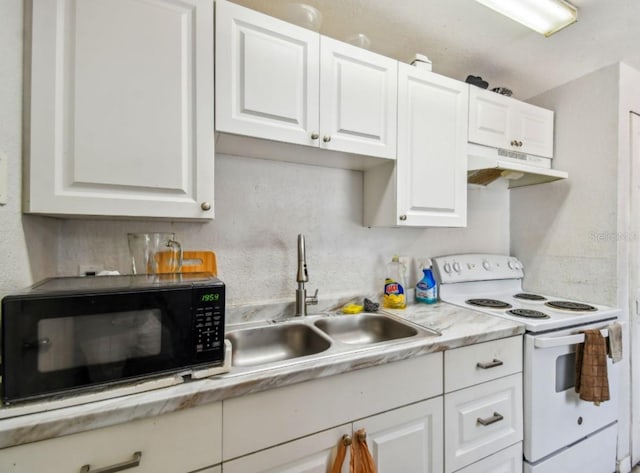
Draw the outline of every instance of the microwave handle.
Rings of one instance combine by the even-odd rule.
[[[537,348],[551,348],[584,343],[584,334],[577,334],[561,337],[535,337],[534,342],[534,346]],[[608,329],[602,329],[601,333],[604,338],[608,337]]]

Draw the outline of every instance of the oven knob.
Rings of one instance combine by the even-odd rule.
[[[451,271],[451,265],[449,263],[445,263],[443,268],[446,273],[450,273]]]
[[[456,272],[460,272],[461,271],[461,267],[459,263],[458,262],[454,262],[453,267],[453,268]]]
[[[486,270],[490,270],[491,268],[491,263],[489,261],[485,260],[482,263],[483,268]]]

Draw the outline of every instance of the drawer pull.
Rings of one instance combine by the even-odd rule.
[[[485,419],[481,418],[477,418],[477,423],[478,423],[484,426],[487,426],[502,420],[505,418],[497,412],[493,412],[493,416]]]
[[[477,363],[477,367],[483,369],[488,369],[496,367],[501,366],[505,363],[498,359],[494,359],[490,362],[479,362]]]
[[[136,467],[140,465],[142,454],[141,452],[135,452],[132,459],[127,461],[116,464],[102,468],[92,470],[89,464],[85,465],[81,468],[80,473],[113,473]]]

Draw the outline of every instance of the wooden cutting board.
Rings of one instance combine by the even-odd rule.
[[[217,265],[216,256],[213,251],[187,251],[186,249],[183,253],[183,263],[181,272],[185,273],[192,272],[208,272],[217,275]]]

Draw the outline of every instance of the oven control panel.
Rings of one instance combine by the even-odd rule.
[[[459,254],[433,258],[433,266],[436,278],[440,284],[446,284],[476,281],[485,281],[507,279],[522,279],[524,275],[523,265],[517,258],[506,255],[484,254]]]

